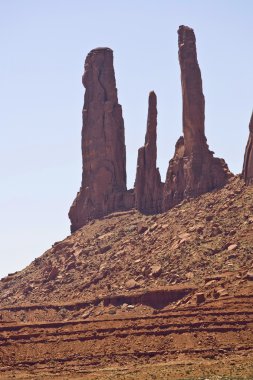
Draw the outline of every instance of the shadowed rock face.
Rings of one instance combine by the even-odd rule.
[[[184,199],[190,197],[194,197],[225,185],[228,179],[231,174],[224,160],[213,157],[213,153],[208,148],[204,131],[204,125],[205,115],[204,111],[205,103],[202,87],[202,83],[201,74],[197,59],[196,46],[196,41],[193,29],[185,26],[180,26],[178,32],[179,60],[181,72],[182,97],[183,101],[183,132],[184,136],[179,139],[176,145],[175,153],[173,158],[170,162],[166,177],[163,200],[163,209],[167,210]]]
[[[87,221],[104,215],[114,211],[124,209],[124,192],[126,192],[126,156],[125,147],[124,124],[121,107],[118,103],[117,93],[113,63],[113,53],[111,49],[107,48],[99,48],[91,51],[88,55],[85,62],[85,71],[82,80],[84,86],[86,90],[84,99],[83,116],[82,141],[82,158],[83,162],[82,183],[81,188],[71,207],[69,214],[72,232],[84,225]]]
[[[150,92],[149,97],[147,128],[145,139],[145,145],[138,150],[137,168],[135,184],[135,207],[142,212],[148,214],[157,213],[162,211],[162,192],[163,186],[158,168],[156,168],[157,150],[156,139],[157,141],[157,100],[155,92]]]
[[[242,174],[245,181],[247,185],[253,184],[253,111],[252,113],[249,126],[249,136],[245,152],[244,159],[243,170]]]

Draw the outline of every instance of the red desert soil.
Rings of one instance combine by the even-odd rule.
[[[246,187],[237,176],[229,181],[228,185],[222,189],[182,203],[168,212],[154,216],[145,216],[135,211],[113,214],[100,220],[93,221],[51,248],[22,271],[10,275],[0,281],[0,379],[226,379],[253,379],[253,187]]]

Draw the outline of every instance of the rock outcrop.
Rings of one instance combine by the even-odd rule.
[[[113,51],[108,48],[98,48],[91,51],[86,58],[83,79],[83,84],[86,90],[85,94],[83,111],[82,150],[83,170],[81,187],[70,209],[71,231],[76,231],[90,220],[102,217],[116,211],[126,211],[135,208],[145,214],[154,214],[168,210],[185,199],[199,196],[199,195],[224,186],[231,175],[224,160],[213,157],[213,152],[209,150],[205,134],[205,100],[203,95],[201,74],[197,59],[196,44],[194,32],[190,27],[180,26],[178,31],[179,59],[181,71],[181,78],[183,105],[183,135],[177,142],[174,156],[170,161],[165,184],[161,182],[160,172],[156,166],[157,150],[156,140],[157,134],[157,100],[154,92],[150,93],[145,145],[139,149],[135,185],[134,189],[126,190],[126,154],[124,130],[124,124],[121,107],[118,102],[113,63]],[[252,121],[251,121],[250,136],[245,155],[244,176],[247,182],[253,182],[252,151]]]
[[[124,124],[121,107],[118,101],[113,62],[113,53],[111,49],[107,48],[98,48],[91,51],[88,55],[85,62],[85,71],[82,80],[84,86],[86,90],[84,99],[82,137],[82,153],[83,167],[81,188],[70,209],[69,215],[71,222],[71,231],[73,232],[85,224],[89,220],[100,217],[111,212],[125,209],[124,202],[126,190],[126,154],[125,145]]]
[[[162,211],[162,194],[163,186],[160,175],[159,170],[156,166],[157,152],[157,147],[156,143],[157,137],[157,101],[156,94],[152,91],[149,95],[148,113],[147,124],[147,129],[145,139],[145,145],[138,150],[137,168],[135,184],[135,208],[146,214],[158,213]]]
[[[247,185],[253,184],[253,111],[252,113],[249,126],[249,136],[245,152],[244,159],[243,170],[242,174],[245,181]]]
[[[181,71],[182,99],[183,99],[183,131],[184,137],[180,137],[176,145],[175,153],[173,158],[169,163],[164,190],[163,209],[167,210],[184,199],[194,197],[225,185],[230,175],[231,175],[224,160],[213,157],[213,153],[209,150],[206,139],[204,130],[205,112],[205,101],[202,89],[202,81],[201,74],[197,59],[196,45],[196,41],[193,29],[185,26],[180,26],[178,32],[179,60]]]

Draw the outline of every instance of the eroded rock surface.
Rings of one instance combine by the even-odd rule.
[[[249,136],[246,148],[244,157],[243,172],[243,177],[247,185],[252,184],[253,184],[253,111],[252,113],[249,126]]]
[[[84,99],[83,116],[82,141],[82,158],[83,162],[82,183],[81,188],[71,207],[69,214],[72,232],[84,225],[89,220],[100,217],[111,212],[124,209],[124,200],[128,195],[126,192],[126,156],[125,145],[124,124],[121,106],[118,102],[113,62],[113,53],[111,49],[107,48],[98,48],[91,51],[88,55],[85,62],[85,71],[82,80],[84,86],[86,90]]]
[[[213,152],[209,150],[206,139],[204,130],[205,112],[205,101],[202,88],[202,81],[201,74],[197,59],[196,45],[196,41],[193,29],[186,26],[180,26],[178,32],[179,60],[181,71],[181,78],[183,105],[183,136],[177,141],[174,157],[170,162],[166,177],[163,205],[164,210],[171,208],[182,200],[190,197],[194,197],[217,188],[224,186],[231,175],[224,160],[213,157]]]
[[[152,91],[149,95],[148,115],[147,122],[147,129],[145,139],[145,145],[138,150],[137,168],[135,184],[135,207],[142,212],[149,214],[161,212],[162,208],[162,194],[163,186],[160,175],[159,170],[156,166],[157,152],[157,147],[156,143],[157,137],[157,101],[156,94]]]

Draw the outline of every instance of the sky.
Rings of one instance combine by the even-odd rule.
[[[149,91],[155,90],[158,100],[158,165],[163,180],[177,140],[182,133],[182,108],[180,75],[178,62],[177,33],[179,25],[187,25],[193,28],[196,34],[198,59],[202,74],[203,86],[206,102],[206,134],[210,148],[216,156],[224,158],[234,173],[241,173],[244,152],[248,135],[248,126],[253,106],[253,51],[252,47],[253,29],[253,0],[109,0],[105,1],[69,0],[0,0],[0,47],[1,51],[0,78],[0,173],[1,177],[0,198],[1,223],[0,230],[0,278],[23,268],[58,241],[70,234],[70,224],[67,214],[81,184],[81,119],[84,91],[81,81],[85,57],[91,49],[99,46],[112,48],[114,52],[114,64],[119,102],[123,107],[127,153],[127,166],[128,188],[133,187],[138,149],[144,142]]]

